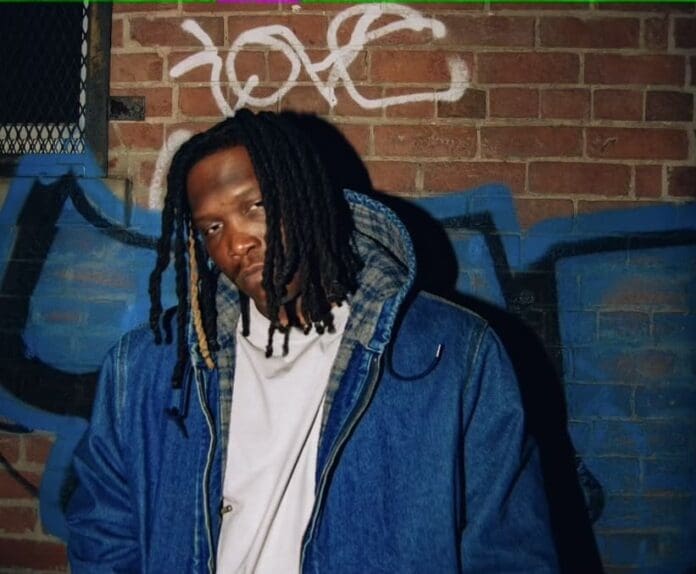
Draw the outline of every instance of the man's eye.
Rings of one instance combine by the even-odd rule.
[[[221,229],[221,225],[218,223],[209,226],[203,229],[202,232],[205,237],[209,237],[213,235],[218,231]]]
[[[263,202],[264,201],[261,200],[248,204],[246,214],[250,216],[255,216],[253,217],[259,216],[264,213],[264,207]]]

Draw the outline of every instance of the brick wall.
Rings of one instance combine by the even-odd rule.
[[[520,215],[527,226],[540,217],[588,212],[606,207],[609,200],[627,206],[656,201],[681,201],[694,195],[694,96],[696,85],[693,5],[654,5],[512,4],[414,5],[425,16],[439,19],[447,31],[441,39],[427,32],[401,31],[367,44],[348,70],[356,88],[368,98],[446,89],[451,78],[445,58],[458,55],[468,66],[471,84],[464,97],[454,102],[421,102],[367,111],[354,102],[339,84],[337,105],[331,108],[303,70],[293,88],[269,108],[313,111],[337,125],[365,160],[375,187],[397,194],[421,195],[465,189],[496,180],[507,184],[519,200]],[[220,49],[231,45],[241,32],[274,22],[291,28],[314,63],[328,55],[326,32],[330,21],[350,4],[326,5],[240,5],[236,7],[115,5],[113,17],[111,94],[145,96],[147,121],[110,123],[110,174],[131,177],[138,197],[144,204],[157,153],[166,137],[178,128],[203,129],[222,116],[210,90],[210,67],[200,67],[172,81],[167,72],[189,54],[199,51],[200,41],[180,29],[183,19],[194,18]],[[281,87],[290,67],[284,55],[260,45],[249,45],[236,59],[237,78],[259,75],[259,93],[269,94]],[[339,45],[348,44],[355,17],[339,28]],[[222,90],[233,106],[236,100],[223,73]]]
[[[39,486],[45,462],[53,444],[53,437],[39,432],[24,436],[0,432],[0,452],[15,471],[19,472],[26,482],[20,482],[5,469],[0,469],[0,572],[46,572],[65,571],[66,553],[64,545],[54,537],[44,533],[39,516],[39,506],[35,491]]]
[[[373,109],[360,105],[340,82],[335,89],[337,103],[331,107],[303,67],[293,86],[285,85],[291,67],[288,58],[259,44],[245,46],[234,62],[238,79],[259,75],[255,96],[271,96],[285,86],[292,88],[265,108],[315,112],[337,127],[365,161],[375,188],[411,198],[465,190],[498,181],[508,187],[519,227],[508,232],[522,234],[539,222],[561,218],[553,233],[560,244],[601,225],[603,236],[625,232],[627,219],[606,215],[624,210],[681,208],[696,196],[696,123],[693,104],[696,91],[696,22],[694,4],[478,4],[411,4],[422,17],[435,18],[444,25],[444,35],[402,29],[359,48],[348,70],[357,91],[370,100],[450,89],[449,57],[467,64],[470,85],[462,97],[450,102],[421,101]],[[608,572],[658,568],[689,547],[681,538],[693,516],[696,477],[693,414],[694,280],[683,260],[695,262],[691,251],[671,260],[625,248],[617,261],[569,259],[558,269],[560,296],[571,300],[560,320],[563,344],[564,368],[571,431],[577,448],[604,487],[608,505],[595,530]],[[138,206],[155,205],[164,142],[179,130],[202,130],[222,118],[221,105],[210,90],[211,66],[201,66],[172,79],[170,69],[201,50],[201,41],[180,27],[187,18],[195,20],[226,59],[227,49],[245,30],[280,23],[295,34],[311,63],[328,57],[327,27],[351,5],[259,5],[115,4],[113,9],[110,95],[145,97],[145,121],[112,121],[109,126],[109,176],[129,179]],[[41,533],[36,502],[4,471],[0,471],[0,572],[65,570],[61,544]],[[47,436],[0,434],[1,451],[11,465],[38,486],[47,450]],[[223,70],[220,92],[231,107],[236,104],[235,89]],[[357,16],[337,29],[339,46],[349,42]],[[474,276],[468,291],[485,297],[490,294]],[[604,280],[601,270],[625,269],[626,276]],[[647,223],[656,212],[638,211]],[[633,227],[625,242],[640,233]],[[681,228],[678,210],[673,228]],[[398,19],[387,15],[378,24]]]

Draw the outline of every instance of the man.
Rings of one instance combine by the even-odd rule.
[[[412,291],[415,259],[407,232],[391,211],[365,196],[333,189],[316,154],[288,115],[242,111],[189,141],[176,153],[170,170],[156,267],[151,278],[151,326],[126,335],[105,361],[90,430],[76,453],[75,466],[80,485],[69,505],[69,553],[73,572],[525,572],[555,572],[557,568],[536,450],[525,434],[524,418],[514,374],[499,341],[480,317],[432,296]],[[177,282],[176,336],[160,303],[160,281],[173,247]],[[169,333],[162,345],[161,326]]]

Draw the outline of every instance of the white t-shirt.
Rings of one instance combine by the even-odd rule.
[[[318,335],[314,329],[307,335],[295,328],[290,332],[288,356],[282,357],[283,334],[277,332],[274,337],[274,355],[265,358],[269,321],[250,303],[250,333],[248,338],[241,336],[241,320],[236,335],[237,349],[226,468],[223,489],[223,505],[232,508],[223,514],[217,557],[217,570],[222,573],[299,573],[300,546],[314,503],[316,458],[325,392],[349,313],[348,304],[333,308],[336,332]]]

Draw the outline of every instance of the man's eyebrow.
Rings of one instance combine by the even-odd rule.
[[[245,201],[252,197],[256,198],[256,196],[262,197],[261,191],[259,185],[251,182],[248,185],[243,187],[234,194],[234,198],[222,199],[221,204],[224,205],[240,200]],[[205,211],[201,213],[192,211],[191,218],[194,224],[200,221],[204,221],[210,218],[214,218],[214,215],[210,215]],[[225,184],[221,182],[217,182],[216,187],[221,188]]]

